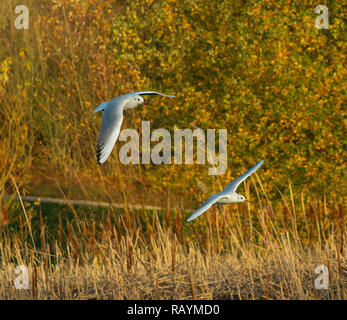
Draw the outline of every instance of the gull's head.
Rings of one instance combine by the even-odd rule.
[[[142,96],[138,95],[135,95],[134,98],[138,105],[139,104],[146,104]]]
[[[142,104],[146,104],[142,96],[140,95],[133,95],[129,100],[127,103],[126,108],[126,109],[130,109],[135,108],[140,105]]]
[[[244,196],[237,194],[235,196],[235,202],[239,203],[244,202],[249,202],[249,200],[247,200]]]

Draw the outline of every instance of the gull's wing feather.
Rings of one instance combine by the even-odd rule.
[[[93,111],[94,113],[105,109],[108,103],[109,102],[104,102],[102,103]]]
[[[160,95],[165,97],[169,97],[172,98],[176,96],[174,95],[168,95],[153,91],[138,91],[140,92],[135,92],[132,94],[142,95],[140,96],[145,95]]]
[[[110,101],[104,111],[102,118],[102,122],[97,144],[97,162],[100,164],[104,163],[111,153],[119,135],[121,126],[123,119],[123,108],[126,102],[125,100],[114,100]]]
[[[265,159],[263,159],[254,166],[247,171],[239,177],[227,185],[227,186],[221,193],[225,194],[226,193],[235,192],[237,188],[240,184],[243,181],[249,176],[253,173],[263,164],[264,160]]]
[[[190,221],[196,218],[206,211],[221,198],[224,197],[219,194],[214,194],[200,206],[200,208],[195,211],[190,215],[186,221]]]

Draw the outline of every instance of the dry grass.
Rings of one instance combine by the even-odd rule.
[[[33,207],[24,204],[23,208],[25,212],[13,217],[14,221],[21,221],[16,227],[11,228],[8,215],[3,209],[0,247],[0,298],[5,299],[346,299],[346,254],[343,205],[336,203],[328,205],[323,201],[312,201],[309,206],[299,207],[294,202],[282,203],[271,209],[271,204],[260,201],[249,206],[226,206],[212,210],[191,223],[184,223],[184,212],[149,212],[131,211],[123,213],[111,211],[85,215],[73,207],[74,217],[64,223],[64,216],[54,226],[50,225],[40,212],[39,220],[35,224]],[[29,268],[30,290],[16,290],[13,283],[15,277],[14,268],[21,263]],[[317,265],[327,265],[330,275],[329,290],[315,290],[314,281],[317,276],[314,271]]]

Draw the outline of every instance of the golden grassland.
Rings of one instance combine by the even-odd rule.
[[[147,211],[139,210],[122,212],[109,210],[97,212],[95,208],[85,211],[71,206],[64,211],[61,207],[53,209],[22,203],[22,211],[11,216],[4,211],[1,226],[0,257],[0,298],[5,299],[346,299],[347,279],[344,208],[342,202],[310,201],[296,203],[290,195],[277,204],[261,200],[266,194],[254,185],[258,199],[247,205],[242,204],[214,208],[189,224],[185,222],[187,214],[180,210]],[[26,290],[17,290],[14,285],[15,276],[14,269],[18,265],[26,265],[29,270],[30,288]],[[315,268],[319,265],[326,265],[329,273],[329,289],[315,289]]]
[[[95,0],[21,1],[30,8],[30,30],[14,29],[14,0],[0,0],[0,299],[346,299],[346,219],[345,215],[346,167],[346,75],[345,8],[337,1],[328,1],[330,24],[328,31],[314,29],[316,2],[262,0],[256,1],[167,1],[135,0],[131,1]],[[118,142],[108,161],[101,167],[95,163],[95,149],[101,115],[91,113],[99,103],[128,92],[147,89],[176,94],[176,99],[150,98],[148,107],[129,111],[125,117],[123,127],[141,130],[141,120],[151,120],[151,128],[228,129],[228,170],[223,176],[208,176],[207,165],[121,165],[116,157],[122,142]],[[195,208],[214,192],[219,192],[229,182],[262,158],[266,161],[259,171],[240,186],[240,193],[251,200],[250,204],[216,207],[190,223],[184,222],[189,213],[185,208]],[[5,200],[4,194],[19,194],[118,202],[124,203],[124,210],[53,206]],[[14,288],[15,268],[20,263],[29,267],[30,290],[18,290]],[[316,265],[326,265],[330,273],[328,290],[317,290],[314,285]],[[164,207],[163,211],[129,210],[129,203]]]

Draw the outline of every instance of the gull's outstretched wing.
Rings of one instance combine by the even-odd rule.
[[[220,193],[226,193],[235,192],[240,183],[253,173],[263,164],[264,160],[265,159],[263,159],[254,166],[247,171],[238,178],[233,181],[227,185],[227,187]]]
[[[186,221],[190,221],[196,218],[206,211],[221,198],[224,197],[219,194],[214,194],[200,206],[200,208],[195,211],[190,215]]]
[[[140,96],[145,95],[160,95],[166,97],[174,98],[176,96],[174,95],[168,95],[153,91],[138,91],[140,92],[135,92],[132,94],[142,95]]]
[[[94,113],[105,109],[108,103],[109,102],[104,102],[102,103],[93,111]]]
[[[126,100],[111,100],[107,105],[102,116],[102,122],[97,144],[97,162],[100,164],[104,163],[111,153],[119,135],[121,126],[123,119],[123,108],[125,104]]]

